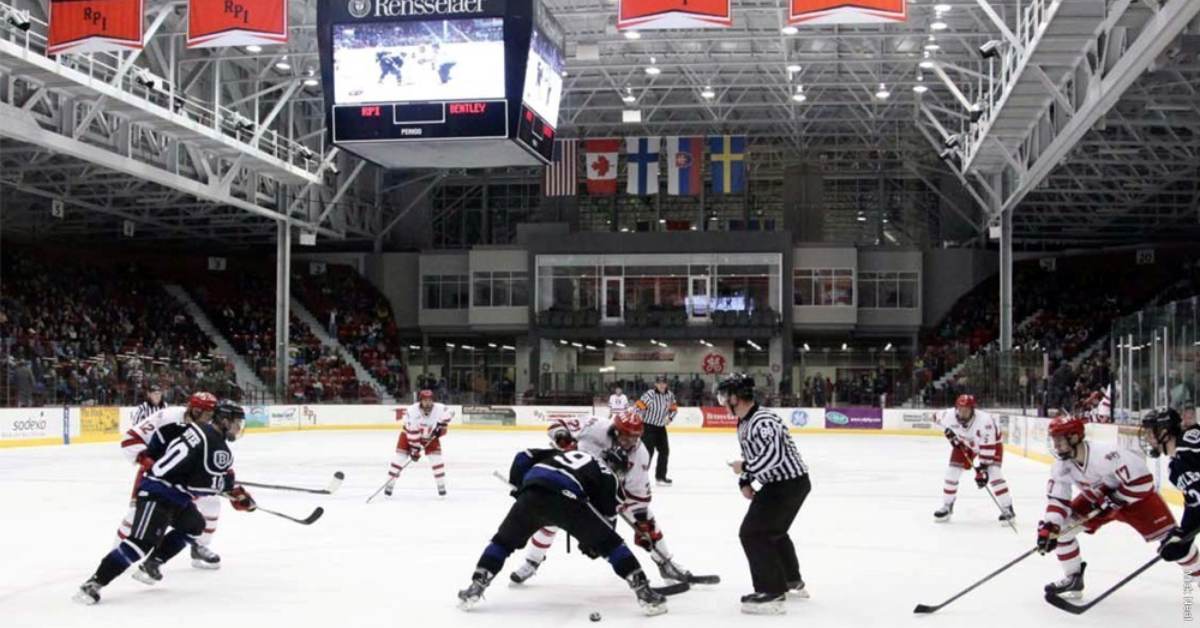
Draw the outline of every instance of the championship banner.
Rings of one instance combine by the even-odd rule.
[[[143,0],[50,0],[49,11],[49,30],[47,42],[47,55],[141,49],[143,34]]]
[[[287,42],[287,0],[189,0],[187,47],[192,48],[268,45]]]
[[[789,0],[788,25],[825,24],[855,24],[904,22],[907,18],[907,0]]]
[[[619,0],[617,28],[622,30],[677,29],[708,28],[728,28],[732,26],[731,0]]]

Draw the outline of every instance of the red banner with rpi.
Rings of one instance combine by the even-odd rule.
[[[706,28],[727,28],[732,25],[731,10],[731,0],[619,0],[618,13],[618,30]]]
[[[143,32],[143,0],[50,0],[47,53],[53,55],[69,53],[106,52],[121,50],[141,49]]]
[[[789,0],[789,8],[788,23],[792,25],[817,24],[846,24],[904,22],[907,18],[907,0]]]
[[[264,45],[287,42],[287,0],[189,0],[187,44],[188,48]]]

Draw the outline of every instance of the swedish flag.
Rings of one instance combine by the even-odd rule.
[[[712,190],[714,194],[727,194],[744,192],[745,188],[746,150],[746,136],[712,136],[708,138],[711,163]]]

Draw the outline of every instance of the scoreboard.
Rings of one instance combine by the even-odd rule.
[[[386,167],[478,167],[543,164],[551,161],[565,67],[564,32],[538,0],[335,0],[318,4],[318,36],[328,129],[333,145]]]

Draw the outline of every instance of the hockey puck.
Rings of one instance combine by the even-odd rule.
[[[601,614],[598,612],[592,612],[589,616],[590,621],[594,622],[598,622],[601,621]]]

